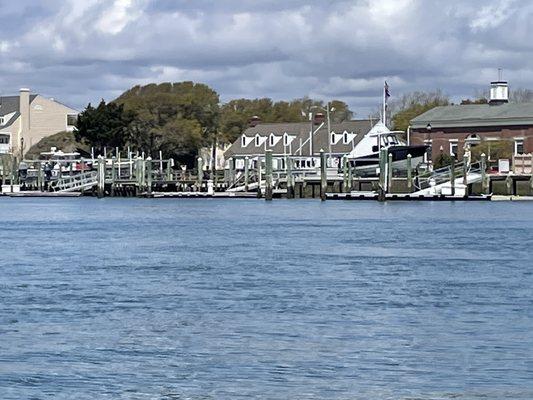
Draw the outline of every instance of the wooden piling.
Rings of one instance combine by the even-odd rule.
[[[273,167],[272,150],[266,150],[265,155],[265,200],[272,201],[273,193]]]
[[[295,196],[294,181],[294,177],[292,171],[292,159],[290,156],[286,156],[286,162],[287,184],[287,198],[292,200]]]
[[[261,198],[262,196],[262,191],[261,187],[262,179],[262,160],[261,155],[257,157],[256,169],[257,183],[258,183],[257,190],[257,198]]]
[[[349,168],[347,156],[343,156],[342,160],[343,166],[343,185],[342,192],[346,193],[350,191],[349,187],[349,179],[348,174],[349,176]]]
[[[509,173],[505,179],[507,192],[508,195],[513,195],[513,179],[510,173]]]
[[[321,180],[320,189],[320,195],[321,201],[325,201],[326,199],[327,183],[327,172],[326,155],[323,149],[321,149],[320,152],[320,182]]]
[[[147,192],[150,197],[152,193],[153,173],[152,175],[153,165],[152,158],[149,156],[146,160],[146,180]]]
[[[481,180],[482,194],[486,194],[488,191],[487,177],[486,170],[486,156],[483,152],[481,155],[480,165],[481,173]]]
[[[203,161],[201,157],[198,157],[197,160],[197,169],[198,167],[197,176],[197,185],[198,191],[201,191],[203,179]]]
[[[379,173],[378,196],[378,201],[383,202],[386,198],[385,193],[386,193],[387,163],[387,148],[381,148],[379,152]]]
[[[100,155],[99,157],[98,155],[97,174],[98,172],[97,179],[97,197],[99,198],[103,198],[105,193],[105,159]]]
[[[247,155],[244,160],[245,165],[244,166],[244,191],[247,192],[248,192],[249,186],[249,158]]]
[[[408,153],[407,158],[407,189],[410,194],[413,190],[412,189],[413,184],[412,177],[412,155]]]
[[[450,178],[451,192],[451,196],[455,196],[455,158],[452,154],[451,160],[450,171]]]
[[[111,162],[111,191],[110,195],[113,197],[115,196],[116,182],[117,179],[116,172],[115,168],[116,160],[115,156],[113,156]]]
[[[167,162],[167,164],[166,177],[167,181],[172,181],[172,161],[170,158]]]
[[[388,153],[387,173],[387,180],[386,191],[388,192],[392,192],[392,185],[393,169],[392,165],[393,163],[393,157],[392,153]]]

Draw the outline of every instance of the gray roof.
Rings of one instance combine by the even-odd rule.
[[[225,153],[226,158],[234,156],[250,156],[263,155],[267,149],[272,151],[274,155],[279,155],[287,153],[291,150],[294,155],[308,156],[310,152],[309,142],[301,148],[301,151],[297,151],[300,147],[300,143],[304,143],[309,139],[310,127],[310,122],[297,122],[295,123],[261,123],[253,127],[249,127],[245,131],[230,147]],[[371,128],[376,121],[372,124],[370,120],[367,119],[363,120],[354,120],[331,124],[331,131],[341,135],[345,131],[357,135],[353,141],[346,144],[341,140],[331,146],[332,153],[337,154],[345,154],[350,152],[353,148]],[[326,153],[329,149],[329,137],[326,123],[324,123],[320,129],[313,135],[313,153],[317,155],[322,148]],[[278,137],[282,137],[285,133],[295,137],[290,146],[284,146],[282,138],[274,146],[270,146],[268,138],[272,133]],[[254,139],[256,135],[267,138],[263,145],[257,146],[253,142],[244,147],[242,146],[241,139],[243,135]],[[314,128],[315,130],[319,127],[315,124]]]
[[[4,125],[0,125],[0,126],[4,128],[9,126],[19,117],[20,113],[20,96],[0,96],[0,116],[2,116],[15,112],[14,116],[8,121],[4,121]],[[35,93],[30,96],[30,104],[37,96]]]
[[[434,128],[471,127],[503,126],[514,125],[533,125],[533,103],[505,103],[503,104],[480,104],[460,105],[442,106],[436,107],[416,117],[410,121],[411,128],[416,129],[425,128],[429,124]]]

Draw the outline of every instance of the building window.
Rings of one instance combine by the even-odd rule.
[[[348,134],[349,133],[345,132],[343,134],[343,144],[348,144]]]
[[[458,145],[458,143],[456,142],[450,142],[450,148],[449,146],[450,153],[453,157],[457,159]]]
[[[5,123],[4,117],[0,117],[0,125],[4,125]]]
[[[76,126],[77,122],[77,115],[73,114],[69,114],[68,116],[67,114],[67,126]]]
[[[269,144],[270,146],[274,146],[274,142],[275,138],[273,134],[271,134],[269,138]]]
[[[0,134],[0,144],[9,144],[10,140],[10,136],[5,134]]]
[[[521,138],[520,140],[515,140],[515,155],[525,154],[524,153],[524,142]]]
[[[255,140],[255,146],[259,146],[260,144],[260,139],[259,135],[256,135]]]
[[[331,134],[330,142],[331,144],[335,144],[335,134],[333,131]]]
[[[242,136],[241,143],[242,147],[246,147],[246,137],[244,136]]]

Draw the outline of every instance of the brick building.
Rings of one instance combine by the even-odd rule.
[[[434,162],[441,152],[448,154],[454,154],[458,159],[462,159],[465,143],[474,146],[484,141],[495,141],[504,140],[512,142],[515,154],[533,153],[533,103],[508,103],[508,83],[500,80],[491,83],[490,98],[488,104],[475,104],[442,106],[436,107],[412,119],[410,125],[410,141],[414,144],[426,144],[431,146],[431,157]]]

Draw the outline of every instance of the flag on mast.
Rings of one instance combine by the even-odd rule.
[[[384,87],[384,91],[385,103],[387,100],[390,96],[389,87],[386,81],[385,80]]]

